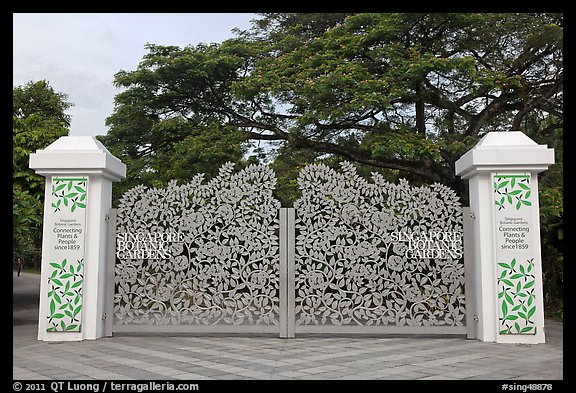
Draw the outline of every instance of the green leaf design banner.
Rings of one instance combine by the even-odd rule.
[[[48,266],[43,267],[48,270],[48,286],[46,316],[46,332],[80,332],[82,328],[83,294],[86,218],[88,177],[53,177],[51,183],[51,200],[52,212],[49,223],[50,237],[49,250],[50,254]]]
[[[51,191],[52,193],[52,203],[51,205],[56,213],[62,209],[69,209],[72,213],[77,209],[86,209],[87,185],[87,178],[53,178]]]
[[[76,332],[80,331],[81,323],[81,312],[83,305],[82,299],[83,275],[83,259],[73,262],[68,262],[66,258],[59,262],[51,262],[50,265],[53,269],[49,279],[49,289],[48,296],[49,308],[47,332]]]
[[[532,191],[530,187],[530,174],[514,175],[506,174],[508,175],[494,175],[493,179],[494,201],[499,210],[507,209],[512,209],[519,210],[523,207],[532,205],[530,198],[532,194]]]
[[[499,335],[536,334],[537,325],[535,320],[537,309],[535,286],[536,286],[534,243],[533,236],[537,236],[539,228],[534,228],[532,217],[533,209],[537,207],[533,197],[530,173],[495,173],[492,177],[493,191],[495,234],[495,251],[498,297]]]
[[[500,334],[536,334],[536,329],[533,315],[534,316],[536,309],[534,287],[535,282],[534,267],[534,260],[519,261],[514,258],[510,261],[502,262],[498,263],[500,274],[498,281],[498,295],[500,307],[499,312]]]

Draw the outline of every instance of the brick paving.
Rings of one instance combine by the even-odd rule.
[[[158,335],[116,334],[111,338],[77,342],[48,343],[37,340],[37,291],[39,287],[39,276],[24,272],[21,277],[14,277],[13,344],[13,380],[74,380],[203,380],[248,379],[267,380],[288,379],[315,380],[438,380],[483,379],[514,380],[563,380],[563,324],[551,321],[546,322],[546,344],[524,345],[485,343],[458,336],[352,336],[300,335],[292,339],[281,339],[271,336],[241,335]]]

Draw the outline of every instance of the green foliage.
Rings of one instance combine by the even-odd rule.
[[[118,156],[127,166],[127,179],[116,185],[113,190],[113,198],[115,202],[127,190],[139,184],[156,187],[165,186],[170,180],[175,179],[184,182],[191,180],[196,173],[205,173],[208,179],[216,176],[221,165],[229,161],[238,163],[240,168],[247,163],[243,158],[248,146],[243,133],[231,127],[222,127],[216,124],[192,127],[181,118],[170,118],[153,124],[151,132],[166,136],[161,145],[156,147],[155,151],[140,148],[135,152],[129,138],[119,143],[112,143],[105,137],[98,137],[108,146],[111,153]],[[181,138],[175,138],[169,142],[170,135],[181,135]]]
[[[301,191],[297,181],[300,171],[307,165],[315,162],[320,155],[319,153],[312,150],[295,150],[284,147],[278,150],[278,152],[271,164],[273,170],[277,177],[277,182],[275,191],[275,195],[284,207],[291,207],[294,201],[301,195]]]
[[[20,257],[28,266],[37,265],[41,258],[41,243],[43,206],[41,202],[27,191],[23,190],[18,185],[13,185],[13,257],[16,258]]]
[[[288,145],[295,149],[310,149],[372,166],[394,170],[404,177],[452,184],[456,182],[453,171],[455,160],[487,130],[518,128],[535,111],[547,114],[562,111],[562,16],[555,14],[428,14],[404,13],[320,14],[271,13],[254,22],[254,28],[220,44],[180,47],[151,45],[137,69],[116,74],[115,84],[126,89],[116,97],[116,109],[108,121],[112,131],[105,139],[107,146],[122,144],[128,138],[132,145],[117,150],[139,160],[145,160],[181,142],[189,132],[218,124],[226,131],[231,126],[244,134],[246,139],[282,142],[276,148]],[[170,120],[187,124],[169,133],[157,132]]]
[[[59,138],[68,134],[70,118],[64,111],[71,107],[70,103],[66,101],[67,95],[54,91],[47,81],[34,82],[13,88],[13,142],[12,146],[13,162],[13,253],[15,257],[19,256],[30,266],[39,266],[41,255],[41,239],[44,189],[45,179],[41,176],[35,174],[33,170],[28,168],[30,154],[49,145]]]
[[[563,187],[563,135],[562,128],[551,133],[542,133],[541,130],[546,128],[546,125],[550,123],[550,119],[546,119],[543,124],[537,125],[535,119],[531,119],[530,125],[527,134],[540,144],[545,144],[555,149],[555,164],[539,175],[540,231],[541,237],[543,276],[545,304],[547,317],[563,319],[563,303],[564,293],[563,289],[564,279],[564,262],[563,255],[564,247],[563,224],[563,198],[564,194]]]
[[[37,82],[30,82],[22,86],[18,86],[13,89],[13,115],[20,119],[26,119],[32,116],[38,116],[44,119],[49,119],[62,125],[67,128],[70,126],[70,116],[64,112],[73,105],[67,101],[68,95],[63,93],[59,93],[55,91],[45,79]]]
[[[245,140],[242,133],[230,127],[221,127],[216,126],[200,127],[190,131],[184,139],[173,146],[173,150],[164,152],[159,155],[160,161],[167,163],[166,168],[163,172],[160,167],[154,169],[162,172],[162,178],[169,180],[174,178],[184,180],[191,179],[195,173],[204,173],[210,177],[216,176],[221,165],[228,161],[237,162],[241,161],[246,149],[242,145]]]
[[[38,114],[33,114],[28,117],[24,118],[13,117],[13,183],[28,191],[33,195],[39,198],[43,197],[44,185],[44,177],[35,174],[33,170],[28,167],[30,154],[46,147],[60,137],[68,135],[68,129],[61,123],[53,119],[45,118]]]
[[[167,178],[189,179],[188,167],[211,174],[223,160],[243,161],[250,141],[268,142],[266,157],[253,157],[249,160],[270,159],[279,177],[277,195],[288,206],[298,194],[295,169],[306,163],[344,159],[356,162],[367,171],[379,171],[392,178],[404,177],[413,182],[439,182],[453,187],[467,203],[467,185],[453,173],[455,162],[489,130],[522,130],[539,143],[546,140],[551,147],[561,137],[563,109],[563,15],[544,13],[360,13],[356,14],[268,13],[255,21],[251,30],[239,32],[237,37],[217,44],[184,47],[151,45],[136,70],[117,72],[114,83],[124,90],[116,96],[116,108],[107,121],[111,131],[100,140],[128,166],[128,178],[117,191],[141,183],[165,182]],[[562,234],[561,189],[561,165],[544,174],[540,190],[544,243],[551,247],[545,258],[545,266],[554,266],[546,282],[560,282],[558,237]]]
[[[365,146],[369,143],[373,158],[383,158],[393,156],[403,160],[441,160],[439,147],[437,142],[432,137],[424,139],[407,130],[390,132],[371,135],[369,140],[364,140]]]

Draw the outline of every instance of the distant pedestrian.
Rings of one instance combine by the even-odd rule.
[[[19,278],[22,268],[23,264],[20,258],[17,258],[16,264],[17,270],[17,275]]]

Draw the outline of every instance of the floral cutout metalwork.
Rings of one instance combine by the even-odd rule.
[[[277,180],[271,169],[264,165],[251,165],[234,174],[234,164],[228,163],[222,166],[217,177],[202,185],[204,174],[198,174],[187,184],[179,185],[173,180],[164,188],[147,188],[141,185],[131,189],[122,196],[117,213],[117,233],[151,233],[179,234],[161,246],[165,258],[148,259],[126,258],[117,260],[115,271],[114,319],[116,324],[170,325],[242,325],[246,324],[265,325],[278,325],[279,297],[278,209],[281,205],[272,195]]]
[[[388,183],[380,174],[372,173],[372,184],[357,175],[355,167],[347,162],[342,162],[340,173],[322,164],[308,166],[301,171],[298,182],[303,195],[294,203],[296,214],[295,314],[297,325],[424,326],[463,326],[465,317],[464,288],[464,267],[462,258],[411,258],[406,256],[407,242],[393,242],[393,233],[424,234],[432,232],[462,234],[462,209],[457,195],[450,188],[437,183],[430,186],[412,187],[403,179],[398,184]]]

